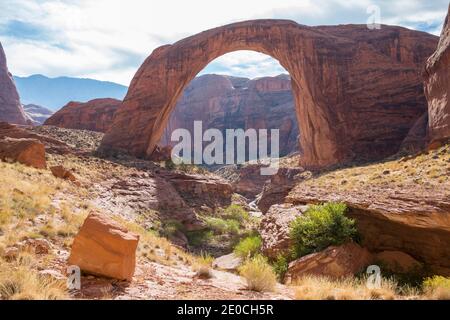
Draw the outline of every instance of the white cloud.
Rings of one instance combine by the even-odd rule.
[[[11,0],[4,4],[2,0],[0,15],[0,37],[8,56],[9,66],[13,73],[20,75],[39,73],[51,76],[66,75],[70,76],[91,77],[103,80],[115,81],[127,85],[143,60],[157,47],[210,28],[241,20],[260,18],[285,18],[309,25],[346,23],[365,23],[367,19],[366,8],[373,3],[380,5],[383,23],[404,25],[413,28],[425,28],[430,32],[439,33],[448,4],[447,0],[426,1],[414,0],[381,1],[361,0],[231,0],[224,1],[196,0],[187,1],[177,0],[152,1],[142,0]],[[243,51],[230,54],[215,60],[207,70],[250,77],[278,74],[282,69],[277,62],[262,55]],[[12,30],[10,34],[2,32],[13,21],[19,21],[25,24],[27,30]],[[33,28],[33,37],[27,36],[29,28]]]

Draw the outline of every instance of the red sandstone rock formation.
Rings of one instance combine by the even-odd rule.
[[[274,77],[267,77],[251,80],[250,79],[211,74],[195,78],[184,91],[183,95],[171,115],[159,145],[173,145],[177,142],[171,142],[171,135],[174,130],[180,128],[188,129],[193,136],[193,127],[194,121],[202,121],[203,131],[214,127],[224,133],[226,129],[280,129],[280,154],[283,156],[299,150],[298,139],[299,132],[289,75],[281,75]]]
[[[75,176],[71,171],[67,169],[60,165],[56,166],[54,166],[50,168],[51,171],[54,176],[58,178],[70,181],[73,183],[77,185],[80,185]]]
[[[285,278],[285,282],[288,284],[293,284],[296,280],[308,275],[321,276],[333,278],[340,278],[352,276],[365,268],[373,261],[373,257],[367,249],[361,247],[357,244],[353,243],[349,243],[341,246],[333,246],[328,248],[323,251],[311,254],[303,257],[290,263]]]
[[[290,226],[293,221],[307,210],[308,206],[295,206],[288,204],[282,204],[280,205],[275,205],[271,206],[269,211],[264,215],[259,226],[259,232],[263,241],[262,250],[265,255],[274,259],[281,255],[289,255],[292,244],[290,236]]]
[[[444,27],[442,31],[440,40],[436,52],[427,60],[425,71],[425,91],[428,101],[429,123],[429,134],[431,143],[441,141],[450,138],[450,20],[450,4],[449,6],[449,12],[445,21]]]
[[[445,186],[438,192],[432,189],[428,190],[414,186],[414,188],[385,186],[381,187],[369,186],[352,190],[339,190],[325,186],[311,186],[301,183],[296,186],[286,198],[286,202],[293,205],[316,204],[331,202],[343,202],[349,207],[348,215],[356,220],[357,228],[362,238],[362,245],[373,252],[384,251],[401,251],[428,265],[436,274],[450,275],[450,246],[440,244],[450,243],[450,208],[449,193]]]
[[[7,66],[7,62],[5,53],[0,42],[0,122],[3,121],[16,124],[24,125],[28,123],[28,119],[21,105],[19,95],[15,86],[12,76],[9,72]]]
[[[0,159],[4,161],[9,161],[18,162],[28,166],[34,167],[38,169],[45,169],[46,165],[45,148],[43,144],[37,140],[33,139],[18,139],[7,137],[0,140]]]
[[[135,254],[140,236],[130,232],[105,216],[99,214],[91,213],[86,219],[81,229],[75,238],[72,247],[71,253],[68,261],[69,265],[75,265],[84,271],[93,274],[123,280],[131,281],[134,274],[136,261]]]
[[[124,150],[141,157],[149,157],[154,150],[163,133],[172,112],[185,87],[209,62],[226,53],[238,50],[253,50],[267,54],[278,60],[291,76],[297,116],[301,131],[301,143],[304,154],[303,164],[312,167],[322,167],[357,160],[371,160],[380,159],[397,152],[408,131],[427,108],[419,73],[426,59],[432,54],[438,39],[428,34],[399,27],[384,26],[379,30],[369,30],[366,25],[355,25],[310,27],[283,20],[256,20],[237,23],[209,30],[182,40],[172,45],[166,45],[156,49],[140,68],[132,82],[124,102],[115,115],[113,125],[104,138],[100,149],[105,152],[115,150]]]
[[[25,128],[20,128],[20,127],[3,122],[0,122],[0,139],[7,137],[17,139],[32,139],[40,141],[44,145],[47,152],[51,153],[62,154],[66,154],[74,151],[73,149],[63,142],[53,138],[35,133]]]
[[[51,125],[69,129],[81,129],[101,132],[105,132],[110,128],[114,114],[121,104],[120,100],[107,98],[105,99],[96,99],[85,103],[75,102],[70,102],[65,106],[45,121],[44,125]]]

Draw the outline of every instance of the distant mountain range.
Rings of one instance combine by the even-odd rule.
[[[41,75],[34,75],[27,77],[22,77],[14,76],[15,83],[20,96],[21,103],[25,105],[32,104],[41,106],[53,110],[58,110],[71,101],[86,102],[98,98],[115,98],[121,100],[125,97],[128,89],[127,87],[116,83],[89,79],[65,77],[51,78]]]
[[[31,104],[27,105],[23,105],[23,108],[25,112],[28,117],[32,122],[35,125],[42,125],[45,121],[48,118],[53,115],[53,111],[43,107],[37,105]]]

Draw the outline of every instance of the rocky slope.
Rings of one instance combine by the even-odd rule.
[[[53,115],[54,112],[44,107],[38,105],[32,104],[27,104],[29,105],[24,105],[23,108],[26,114],[31,121],[32,121],[33,125],[42,125],[49,117]]]
[[[11,123],[24,125],[28,123],[28,119],[22,107],[18,93],[12,77],[8,70],[7,65],[7,61],[5,53],[0,42],[0,121],[3,121]]]
[[[446,140],[450,138],[450,20],[450,4],[449,7],[449,12],[446,18],[438,46],[436,51],[427,61],[424,75],[425,81],[425,90],[428,101],[429,123],[429,133],[431,142]]]
[[[299,131],[295,111],[289,75],[282,75],[251,80],[250,79],[211,74],[198,77],[193,80],[185,90],[169,119],[167,126],[158,145],[175,145],[171,141],[171,133],[178,128],[188,129],[193,136],[193,127],[194,121],[202,121],[203,129],[216,128],[225,134],[225,129],[280,129],[280,154],[283,156],[298,150]]]
[[[51,125],[69,129],[81,129],[100,132],[104,132],[108,130],[111,125],[114,114],[121,104],[120,100],[107,98],[105,99],[98,99],[92,100],[86,103],[75,102],[71,102],[58,111],[44,122],[45,125]]]
[[[446,243],[450,243],[450,144],[436,150],[413,157],[406,157],[377,164],[334,171],[311,177],[297,184],[285,199],[286,203],[293,205],[315,204],[333,201],[346,203],[349,208],[349,215],[356,219],[363,245],[372,251],[395,250],[404,252],[433,268],[437,272],[450,275],[450,250]]]

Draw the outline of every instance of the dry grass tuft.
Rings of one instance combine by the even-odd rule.
[[[346,278],[338,280],[334,280],[324,277],[307,276],[297,281],[295,285],[295,298],[299,300],[393,300],[399,298],[403,299],[408,298],[413,298],[418,294],[413,290],[407,290],[403,296],[399,297],[399,288],[396,282],[390,279],[382,279],[381,286],[379,289],[371,289],[366,286],[366,279]]]
[[[240,275],[246,279],[248,288],[250,290],[261,292],[270,291],[274,291],[276,284],[276,275],[271,267],[267,261],[263,256],[258,255],[248,260],[239,268]]]
[[[28,253],[22,253],[16,261],[10,263],[0,260],[0,299],[11,300],[60,300],[68,298],[68,294],[65,281],[60,280],[56,280],[47,276],[41,275],[35,270],[33,268],[36,262],[35,257]]]

